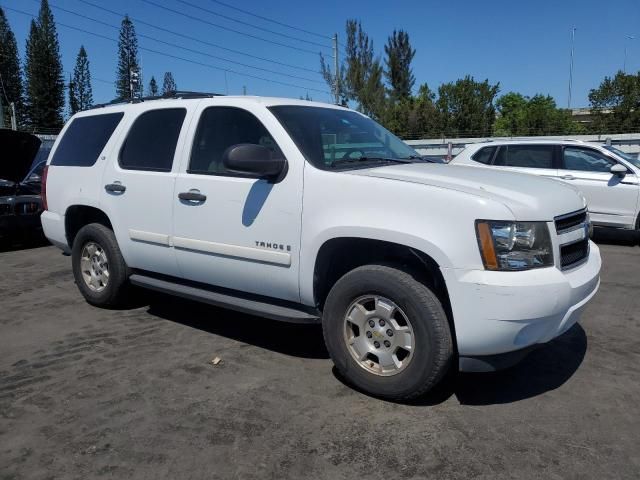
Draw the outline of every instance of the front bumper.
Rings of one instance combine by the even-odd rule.
[[[519,272],[501,272],[444,268],[442,272],[448,288],[456,332],[458,350],[460,357],[484,357],[522,350],[538,344],[547,342],[565,332],[578,321],[585,306],[598,290],[601,261],[598,247],[591,242],[589,256],[586,262],[572,269],[562,271],[556,267],[543,268]]]

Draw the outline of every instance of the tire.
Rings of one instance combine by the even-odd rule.
[[[116,308],[125,304],[127,299],[129,270],[123,258],[114,234],[112,230],[101,224],[93,223],[80,228],[74,240],[72,250],[72,268],[76,284],[87,302],[95,306],[106,308]],[[93,267],[87,268],[87,262],[83,263],[83,255],[86,259],[89,254],[89,264],[92,264],[94,256],[99,264],[94,267],[103,275],[91,275]],[[87,278],[87,271],[92,279],[100,278],[92,284]],[[91,254],[92,246],[97,246],[95,253]],[[100,259],[105,260],[102,264]]]
[[[339,373],[358,389],[377,397],[398,401],[409,401],[421,396],[437,385],[447,372],[454,356],[452,337],[446,315],[439,300],[429,288],[404,271],[385,265],[366,265],[352,270],[337,281],[331,290],[325,303],[322,322],[325,342],[330,355]],[[364,337],[353,327],[362,324],[362,318],[366,318],[364,325]],[[390,330],[383,329],[394,324],[395,338],[388,336]],[[356,359],[369,349],[364,360]],[[384,363],[390,364],[389,354],[394,364],[385,368]],[[379,320],[388,318],[382,328]],[[386,312],[379,317],[376,310]],[[386,317],[388,311],[393,311],[390,318]],[[379,347],[371,344],[376,342],[377,338]],[[369,323],[373,320],[374,329]]]

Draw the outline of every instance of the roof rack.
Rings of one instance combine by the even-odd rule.
[[[208,98],[212,98],[218,96],[223,96],[223,94],[205,92],[185,91],[173,91],[157,96],[149,96],[131,99],[116,99],[106,103],[94,105],[91,109],[103,108],[103,107],[121,104],[138,103],[148,101],[168,99],[187,99]]]

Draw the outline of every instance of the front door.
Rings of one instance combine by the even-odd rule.
[[[179,275],[174,253],[170,246],[172,222],[173,192],[178,162],[173,160],[179,144],[184,141],[183,126],[187,113],[187,108],[163,108],[146,111],[128,120],[125,130],[125,138],[120,151],[114,151],[103,173],[102,205],[111,220],[119,246],[129,267],[170,275]]]
[[[184,162],[177,177],[173,196],[174,224],[173,243],[180,270],[186,279],[249,293],[274,297],[299,302],[298,270],[299,264],[298,255],[301,223],[303,162],[291,160],[300,158],[295,147],[275,118],[263,107],[249,107],[245,109],[229,106],[203,106],[195,117],[200,119],[192,124],[193,144],[185,149]],[[225,170],[222,160],[223,152],[235,144],[258,144],[268,147],[274,155],[283,155],[289,161],[285,176],[274,183]]]
[[[639,192],[638,177],[630,170],[624,177],[620,177],[610,172],[611,167],[617,163],[615,160],[592,148],[579,146],[564,146],[563,151],[563,164],[559,174],[559,178],[578,188],[586,198],[591,218],[594,223],[605,226],[624,227],[635,227],[636,220],[635,215]]]

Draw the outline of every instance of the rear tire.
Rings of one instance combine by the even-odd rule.
[[[407,401],[423,395],[439,383],[449,369],[454,354],[452,337],[446,315],[439,300],[431,290],[408,273],[390,266],[380,265],[367,265],[353,270],[338,280],[331,290],[325,303],[322,324],[327,348],[340,374],[357,388],[375,396],[397,401]]]
[[[129,270],[122,256],[113,231],[102,224],[94,223],[83,226],[78,232],[74,240],[72,250],[72,268],[77,286],[87,302],[95,306],[106,308],[116,308],[125,304],[129,287],[128,279],[129,275]]]

